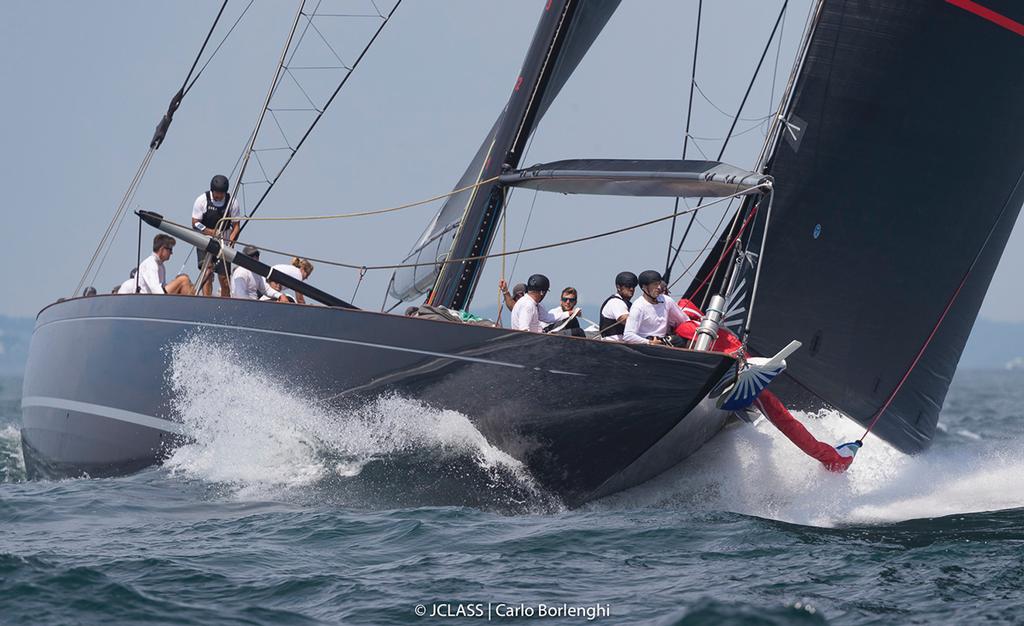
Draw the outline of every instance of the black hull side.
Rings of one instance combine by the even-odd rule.
[[[261,372],[287,372],[312,399],[346,408],[389,392],[464,413],[489,441],[527,464],[536,480],[571,504],[634,485],[680,461],[720,427],[724,414],[697,405],[735,361],[726,355],[560,337],[367,312],[211,298],[166,296],[95,296],[52,305],[39,314],[30,349],[23,394],[23,438],[27,469],[31,477],[106,476],[127,474],[157,462],[186,435],[171,409],[171,390],[166,382],[171,346],[197,335],[204,341],[228,343]],[[676,440],[692,442],[652,456],[646,452],[674,428]]]

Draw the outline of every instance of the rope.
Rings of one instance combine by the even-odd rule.
[[[367,270],[365,266],[359,269],[359,276],[358,281],[352,296],[349,301],[354,304],[356,296],[360,287]]]
[[[310,125],[291,151],[290,155],[278,171],[274,178],[263,192],[250,212],[250,217],[254,215],[299,150],[322,118],[325,113],[367,53],[399,7],[403,0],[398,0],[381,22],[369,41],[349,68],[345,76],[340,82]],[[258,130],[254,131],[253,141],[250,145],[250,151],[255,144],[255,134]],[[244,222],[241,227],[243,231],[248,222]],[[240,184],[242,174],[241,172],[238,179]],[[236,184],[236,188],[240,185]]]
[[[1012,198],[1024,179],[1023,171],[1003,207],[1000,211],[990,230],[956,289],[950,298],[932,330],[913,360],[906,372],[885,402],[869,423],[864,433],[858,441],[862,441],[870,433],[880,418],[890,406],[896,396],[915,368],[946,317],[980,259],[1003,217]]]
[[[502,253],[506,252],[507,248],[506,244],[508,207],[506,207],[502,214]],[[498,299],[498,305],[495,325],[500,327],[502,314],[505,307],[504,298],[504,293],[499,290]],[[506,270],[506,258],[503,254],[501,257],[501,281],[505,284],[505,288],[508,289]]]
[[[733,135],[736,125],[745,106],[753,86],[759,74],[764,61],[770,48],[783,17],[785,15],[789,0],[785,0],[780,10],[779,14],[751,79],[749,82],[745,93],[734,117],[732,123],[715,160],[721,161],[727,146]],[[759,124],[746,130],[741,134],[749,132],[759,127]],[[698,200],[698,209],[703,203],[703,197]],[[677,248],[682,248],[683,242],[682,240]],[[732,228],[735,227],[736,220],[734,219]],[[701,139],[698,136],[693,139]],[[689,132],[686,137],[690,137]]]
[[[295,216],[282,216],[260,217],[245,216],[229,217],[225,215],[217,224],[218,231],[226,222],[273,221],[298,221],[321,220],[340,219],[376,215],[394,212],[430,203],[477,187],[495,182],[500,177],[496,176],[486,180],[428,198],[388,208],[339,214],[325,215]]]
[[[190,82],[186,78],[186,83],[183,87],[183,96],[190,91],[206,68],[216,55],[252,5],[255,0],[250,0],[246,6],[213,51],[209,57]],[[226,6],[228,0],[225,0],[224,5],[221,9],[221,13]],[[197,62],[202,53],[202,49],[197,57]],[[220,12],[216,18],[220,19]],[[211,27],[210,35],[213,31],[213,27]],[[196,67],[194,62],[192,70]],[[217,22],[215,20],[214,28]],[[208,34],[207,40],[210,38]],[[204,48],[206,44],[204,41]]]
[[[119,224],[125,209],[131,201],[138,186],[155,152],[155,148],[149,148],[123,196],[112,218],[98,244],[77,285],[71,294],[72,298],[80,292],[95,264],[116,225]]]
[[[699,0],[698,7],[696,29],[689,95],[682,153],[681,159],[685,160],[689,141],[693,106],[693,96],[696,83],[695,79],[697,66],[702,9],[703,0]],[[697,214],[693,213],[676,250],[676,255],[672,257],[673,244],[675,237],[676,220],[673,218],[666,256],[666,267],[663,278],[670,280],[671,270],[690,231]],[[678,212],[680,199],[676,197],[674,203],[673,211]]]
[[[368,271],[435,266],[504,257],[570,245],[606,237],[642,228],[672,219],[675,215],[674,213],[647,221],[612,230],[568,240],[513,250],[505,250],[500,253],[481,255],[428,262],[401,264],[377,265],[354,264],[311,257],[303,257],[310,261],[338,267],[357,269],[364,268]],[[753,190],[749,189],[739,191],[727,196],[724,196],[704,205],[679,213],[684,214],[710,207],[737,197],[749,194]],[[250,242],[239,241],[235,244],[256,246],[263,251],[288,257],[303,256],[296,253],[277,250]],[[165,223],[188,229],[188,227],[164,218]],[[751,189],[767,189],[766,185]]]
[[[728,255],[739,239],[747,226],[757,211],[758,206],[756,204],[726,249],[723,251],[718,260],[692,294],[699,293],[715,273],[720,265]]]
[[[138,222],[137,256],[137,260],[135,274],[135,294],[139,293],[139,289],[140,273],[139,268],[141,264],[141,252],[142,230],[142,226],[143,222],[140,215]]]
[[[95,281],[123,221],[126,207],[131,203],[151,162],[155,152],[161,145],[174,113],[180,105],[184,96],[191,88],[215,54],[216,50],[193,79],[192,75],[227,5],[227,0],[224,0],[207,35],[188,72],[179,91],[173,96],[167,111],[158,126],[149,148],[131,181],[108,226],[100,240],[81,278],[72,295],[78,294],[95,265],[94,281]],[[106,250],[98,265],[96,261],[105,246]],[[217,49],[224,43],[223,39]]]

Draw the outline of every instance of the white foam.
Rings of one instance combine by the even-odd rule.
[[[522,463],[489,443],[466,416],[454,411],[434,409],[417,401],[387,394],[344,414],[316,403],[301,389],[287,384],[288,376],[274,375],[243,364],[253,360],[233,348],[197,336],[171,348],[171,366],[167,380],[173,392],[175,410],[194,442],[176,449],[166,464],[174,472],[206,481],[233,484],[239,496],[266,496],[268,487],[277,490],[309,485],[333,475],[345,477],[357,476],[369,461],[397,453],[427,450],[434,456],[471,456],[483,470],[508,470],[527,484],[532,482]]]
[[[831,526],[855,523],[876,523],[1020,507],[1024,506],[1024,460],[1011,452],[1019,447],[1013,442],[987,442],[965,437],[967,445],[944,451],[934,448],[923,454],[909,457],[871,436],[846,474],[832,474],[789,442],[765,420],[755,426],[738,424],[726,429],[688,460],[653,481],[607,500],[610,506],[640,506],[679,503],[705,510],[728,511],[808,525]],[[795,414],[819,440],[836,444],[858,438],[864,429],[834,411],[809,415]]]
[[[12,424],[6,424],[0,428],[0,482],[7,482],[24,480],[25,470],[20,431],[18,427]]]

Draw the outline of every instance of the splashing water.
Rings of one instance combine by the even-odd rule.
[[[345,411],[317,403],[310,394],[281,382],[284,377],[268,375],[249,366],[252,360],[235,349],[197,336],[172,347],[168,383],[175,399],[173,407],[194,442],[177,448],[165,464],[172,472],[200,480],[233,485],[238,497],[278,496],[292,489],[359,477],[371,464],[401,458],[420,464],[417,474],[454,459],[468,459],[476,473],[483,473],[492,488],[510,480],[529,493],[537,490],[523,463],[490,444],[466,416],[454,411],[434,409],[418,401],[386,394],[368,403]],[[468,471],[461,467],[450,474]]]
[[[26,475],[21,444],[20,430],[13,424],[0,425],[0,483],[24,481]]]
[[[857,523],[877,523],[954,514],[1024,507],[1024,461],[1012,451],[1018,447],[1013,440],[977,442],[977,435],[963,437],[976,444],[952,448],[937,445],[921,455],[907,456],[876,438],[869,438],[846,474],[832,474],[796,448],[764,419],[755,426],[737,424],[727,428],[692,457],[656,479],[627,492],[606,499],[596,506],[649,506],[682,504],[703,510],[728,511],[801,524],[827,527]],[[795,414],[819,440],[835,443],[855,440],[864,429],[836,412],[822,411],[810,414]]]

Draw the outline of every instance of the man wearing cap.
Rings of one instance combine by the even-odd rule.
[[[606,341],[622,341],[625,324],[628,318],[638,280],[636,275],[628,271],[622,271],[615,277],[615,285],[616,293],[605,300],[600,309],[599,329],[600,335]]]
[[[517,300],[512,310],[511,321],[511,329],[542,333],[543,325],[554,323],[558,320],[546,311],[538,306],[550,288],[550,282],[546,276],[540,274],[536,274],[529,277],[527,284],[527,294]]]
[[[662,294],[662,278],[659,272],[651,269],[641,273],[637,280],[643,296],[630,306],[623,333],[623,341],[629,343],[645,343],[671,345],[672,341],[669,330],[689,319],[676,303]]]
[[[222,222],[225,217],[234,218],[239,216],[238,201],[232,199],[228,192],[229,182],[224,175],[217,175],[212,178],[209,191],[203,193],[194,201],[191,224],[194,229],[206,235],[221,237],[227,229],[230,233],[227,239],[233,244],[239,233],[240,221]],[[217,260],[213,267],[218,276],[221,297],[230,297],[227,269],[222,260]],[[204,295],[209,296],[212,292],[212,284],[207,275],[201,275],[199,281],[202,285]],[[202,270],[206,255],[200,252],[197,256],[199,269]]]
[[[240,299],[260,300],[264,295],[270,299],[285,302],[289,301],[287,297],[269,285],[265,278],[243,267],[236,265],[231,275],[231,296]],[[247,245],[241,253],[255,260],[259,260],[260,252],[255,246]]]
[[[502,295],[504,303],[508,310],[511,311],[517,301],[525,295],[526,291],[526,285],[523,283],[519,283],[514,286],[510,292],[508,288],[507,283],[503,278],[499,282],[499,291]]]

